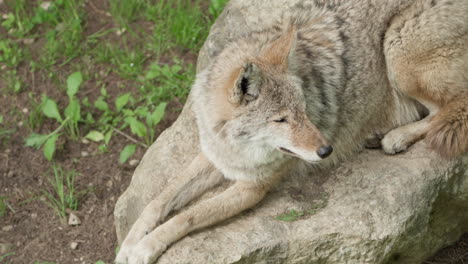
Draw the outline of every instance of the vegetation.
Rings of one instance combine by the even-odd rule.
[[[0,96],[11,98],[5,106],[0,108],[0,148],[8,148],[16,144],[14,135],[20,132],[25,135],[22,139],[25,148],[41,151],[50,171],[40,176],[48,187],[23,198],[25,202],[17,201],[13,206],[24,205],[31,199],[43,201],[53,209],[62,221],[66,220],[67,212],[79,209],[84,196],[90,189],[77,184],[81,174],[64,165],[63,157],[70,142],[95,144],[98,151],[91,155],[109,155],[118,164],[126,164],[137,151],[142,151],[151,145],[162,130],[158,128],[165,119],[169,108],[171,112],[177,111],[185,101],[195,76],[195,57],[208,34],[211,25],[222,10],[227,0],[139,0],[131,1],[119,0],[97,1],[73,0],[36,1],[26,0],[2,0],[0,4]],[[0,220],[10,212],[14,212],[9,196],[0,193]],[[118,155],[110,155],[112,144],[120,146]],[[14,253],[0,255],[0,262],[7,261]],[[80,163],[80,158],[74,158],[67,163]]]

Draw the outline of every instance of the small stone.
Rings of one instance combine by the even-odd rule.
[[[117,36],[121,36],[122,34],[126,32],[126,29],[124,28],[117,30],[116,33]]]
[[[8,20],[9,15],[7,14],[3,14],[2,17],[2,19],[6,20],[7,18]],[[0,0],[1,1],[3,0]]]
[[[139,164],[139,160],[135,159],[131,160],[130,159],[129,164],[130,166],[135,167]]]
[[[106,182],[106,185],[109,189],[112,188],[113,184],[112,180],[110,180]]]
[[[32,219],[38,218],[36,217],[38,216],[37,213],[32,213],[31,216]]]
[[[0,243],[0,255],[3,255],[11,252],[14,246],[13,244],[9,243]]]
[[[78,249],[77,248],[78,246],[78,242],[71,242],[70,247],[72,250]]]
[[[82,157],[86,157],[90,155],[89,154],[87,151],[82,151],[81,154]]]
[[[23,108],[22,111],[23,113],[27,114],[29,110],[27,109],[29,108]]]
[[[22,127],[23,125],[23,121],[21,121],[18,123],[18,127]]]
[[[53,4],[49,1],[44,1],[46,2],[42,2],[40,5],[41,8],[47,11],[52,5]]]
[[[7,177],[11,178],[15,176],[15,175],[14,171],[10,170],[7,174]]]
[[[81,224],[81,220],[73,213],[70,213],[68,223],[68,225],[74,226],[79,225]]]
[[[80,141],[84,144],[88,144],[91,142],[87,139],[84,138]]]
[[[13,225],[9,225],[2,227],[2,231],[7,232],[11,231],[12,229],[13,231]]]
[[[34,43],[35,39],[33,38],[26,38],[28,39],[23,39],[22,41],[25,45],[29,45],[33,43]]]

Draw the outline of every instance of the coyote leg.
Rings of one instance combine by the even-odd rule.
[[[191,163],[187,169],[176,179],[164,189],[162,193],[147,205],[140,216],[134,224],[123,242],[116,258],[116,263],[126,263],[129,255],[132,249],[145,235],[149,233],[157,226],[162,223],[170,212],[181,208],[195,198],[199,196],[209,189],[221,183],[224,178],[220,172],[214,168],[201,152]]]
[[[385,152],[392,154],[403,151],[411,144],[424,137],[429,146],[445,157],[454,157],[468,151],[468,77],[468,25],[465,18],[468,11],[468,2],[464,0],[444,1],[417,1],[410,7],[393,18],[385,37],[385,53],[389,79],[394,89],[404,95],[417,101],[427,107],[431,115],[420,121],[393,130],[385,136],[382,142]]]
[[[222,193],[214,197],[202,202],[175,216],[146,236],[141,240],[133,250],[129,258],[129,264],[151,264],[165,251],[168,246],[177,241],[192,231],[214,224],[239,213],[246,209],[251,208],[261,200],[271,186],[252,182],[245,182],[239,181]]]
[[[406,151],[409,146],[425,137],[429,130],[430,126],[430,120],[433,116],[427,116],[427,117],[419,121],[402,126],[396,128],[387,133],[381,142],[382,147],[385,153],[390,154],[396,154],[401,152]]]

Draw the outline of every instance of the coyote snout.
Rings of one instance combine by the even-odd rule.
[[[308,162],[315,162],[326,158],[331,155],[333,148],[325,139],[319,130],[309,119],[304,112],[295,118],[282,117],[274,120],[276,126],[282,126],[288,131],[284,134],[287,134],[286,139],[277,146],[278,150],[301,159]]]

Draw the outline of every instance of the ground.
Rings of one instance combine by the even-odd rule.
[[[113,220],[113,210],[116,201],[129,184],[133,171],[150,143],[176,119],[182,108],[194,77],[196,55],[208,32],[210,25],[222,9],[224,1],[177,0],[170,3],[166,1],[94,1],[77,0],[65,1],[0,0],[0,224],[0,263],[112,263],[118,248]],[[441,251],[424,263],[468,263],[468,235],[465,235],[457,244]],[[67,221],[72,212],[80,219],[80,225],[69,225]],[[72,100],[79,105],[79,111],[70,107]],[[42,140],[33,140],[32,135],[42,135]],[[67,183],[67,175],[76,177]]]

